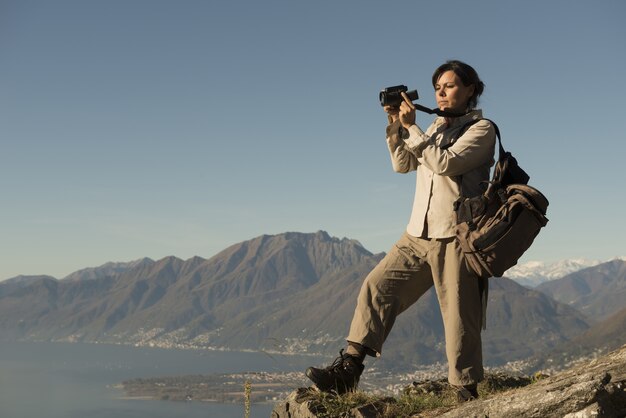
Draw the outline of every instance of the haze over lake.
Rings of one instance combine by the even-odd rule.
[[[191,350],[172,350],[96,344],[32,343],[10,343],[2,342],[0,346],[0,418],[82,418],[86,417],[105,418],[111,417],[120,418],[162,418],[180,416],[192,418],[201,417],[239,418],[244,415],[244,404],[217,404],[201,402],[181,402],[123,399],[123,393],[111,386],[131,378],[195,374],[232,373],[248,371],[285,371],[302,370],[315,359],[308,357],[267,355],[263,353],[201,351]],[[252,404],[251,417],[269,417],[273,404]]]

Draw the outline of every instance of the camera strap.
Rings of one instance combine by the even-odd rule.
[[[435,114],[442,117],[459,117],[464,115],[467,113],[460,113],[445,111],[436,108],[434,109],[430,109],[426,107],[419,104],[413,103],[413,105],[416,109],[429,114]]]

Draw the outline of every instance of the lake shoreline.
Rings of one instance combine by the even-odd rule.
[[[87,416],[98,418],[134,418],[138,417],[167,418],[174,416],[184,416],[188,418],[205,418],[209,416],[224,418],[240,418],[243,413],[243,396],[236,402],[220,403],[217,396],[207,396],[205,400],[196,399],[192,402],[154,402],[161,399],[153,397],[128,397],[121,388],[121,382],[141,376],[152,378],[159,376],[188,375],[201,373],[213,375],[246,373],[269,370],[277,372],[302,371],[310,361],[310,357],[287,356],[268,356],[260,353],[218,352],[135,347],[129,345],[18,341],[2,341],[0,345],[0,406],[0,415],[13,418],[30,418],[38,416],[49,418],[83,418]],[[251,418],[267,417],[271,414],[272,402],[257,402],[252,405]],[[233,392],[243,392],[243,386],[231,388]]]

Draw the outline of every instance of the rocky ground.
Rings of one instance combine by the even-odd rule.
[[[445,396],[445,384],[441,382],[422,382],[407,389],[403,402],[412,397],[420,402],[414,402],[415,410],[404,417],[446,417],[450,418],[485,417],[493,418],[518,417],[524,418],[565,417],[569,418],[600,417],[626,417],[626,345],[622,348],[599,358],[578,364],[569,369],[549,377],[526,380],[514,377],[511,381],[496,380],[501,387],[487,393],[481,392],[481,398],[457,406],[444,399],[440,402],[424,402],[420,400]],[[272,413],[272,418],[315,418],[336,416],[331,411],[342,397],[331,397],[314,393],[309,389],[302,388],[293,392],[284,400],[276,405]],[[400,403],[398,398],[390,398],[361,396],[362,405],[349,405],[350,409],[343,411],[341,416],[360,418],[398,417],[397,412],[392,415],[388,415],[391,405]],[[349,404],[344,401],[344,407]]]

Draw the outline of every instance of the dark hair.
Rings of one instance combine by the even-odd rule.
[[[433,88],[436,85],[441,75],[445,72],[452,71],[461,79],[462,83],[466,86],[474,85],[474,92],[468,102],[468,110],[474,109],[477,105],[479,96],[481,95],[484,89],[484,84],[480,79],[474,68],[467,64],[457,60],[450,60],[437,68],[433,74],[432,79]]]

